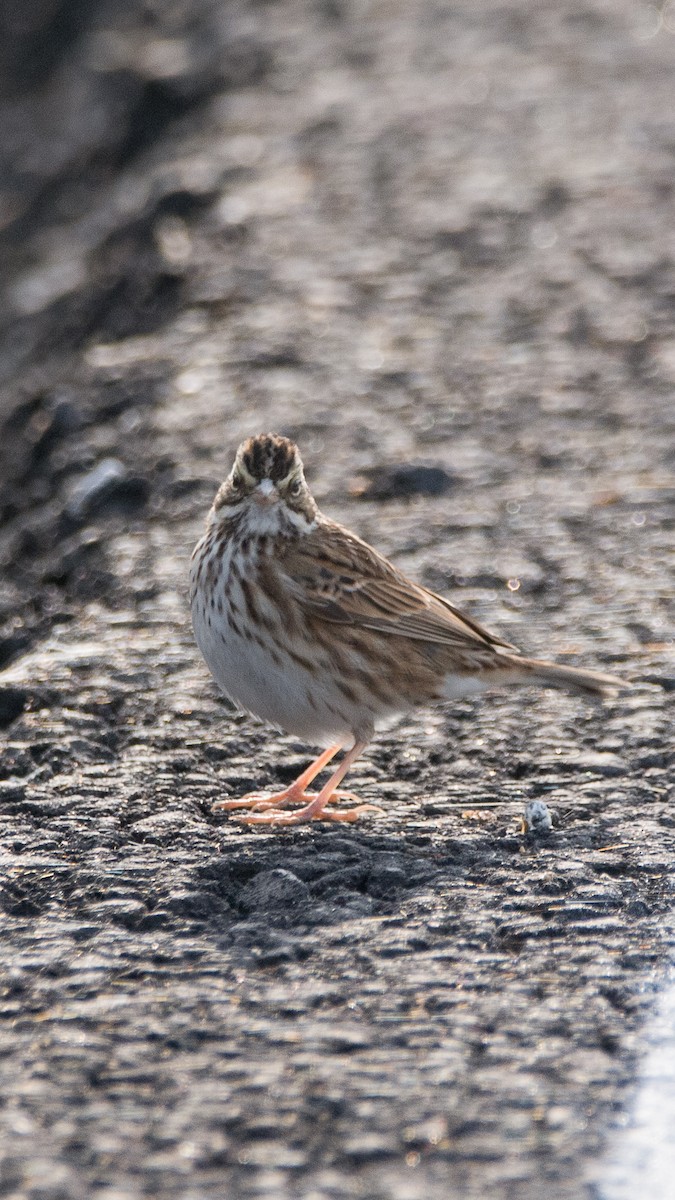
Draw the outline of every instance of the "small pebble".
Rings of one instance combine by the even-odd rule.
[[[102,460],[75,483],[66,502],[66,514],[71,520],[79,522],[96,515],[110,507],[127,512],[134,512],[146,502],[149,490],[147,480],[130,475],[125,465],[116,458],[109,457]]]
[[[524,810],[522,822],[522,832],[541,834],[547,834],[551,832],[553,823],[551,813],[547,805],[542,800],[536,800],[527,803]]]
[[[105,495],[127,477],[126,467],[118,460],[110,457],[104,459],[82,477],[73,487],[68,500],[67,509],[68,515],[76,519],[80,519],[89,512],[94,505]]]
[[[267,910],[291,907],[309,902],[309,890],[306,884],[290,871],[280,868],[276,868],[268,871],[262,871],[255,875],[242,889],[239,898],[241,906],[245,911]]]

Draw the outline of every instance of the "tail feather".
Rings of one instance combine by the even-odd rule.
[[[521,682],[526,683],[530,681],[546,687],[558,688],[590,697],[610,697],[629,686],[626,682],[612,675],[558,664],[536,659],[514,657],[512,661],[514,667],[518,667],[518,676]]]

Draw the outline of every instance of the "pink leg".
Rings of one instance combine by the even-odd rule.
[[[279,808],[287,804],[306,801],[310,799],[305,789],[341,748],[341,744],[337,744],[328,748],[311,763],[308,767],[288,788],[279,793],[271,795],[260,793],[251,793],[239,800],[227,800],[215,802],[212,807],[215,810],[230,810],[238,808]]]
[[[362,813],[370,811],[382,812],[383,810],[372,804],[360,804],[351,809],[327,809],[326,805],[333,799],[344,797],[356,799],[351,793],[342,793],[337,790],[338,786],[348,769],[364,750],[367,742],[357,742],[347,754],[339,766],[318,794],[313,797],[305,797],[310,801],[305,806],[291,813],[278,812],[278,806],[270,812],[245,814],[241,819],[249,824],[296,824],[318,819],[324,819],[342,821],[355,821]]]

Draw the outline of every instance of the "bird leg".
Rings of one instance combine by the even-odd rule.
[[[265,806],[271,809],[267,812],[254,812],[244,815],[241,819],[248,824],[295,824],[318,819],[354,822],[362,813],[370,811],[382,812],[383,810],[372,804],[358,804],[352,809],[330,809],[326,807],[331,800],[344,798],[359,800],[351,793],[340,792],[336,789],[349,768],[365,748],[367,742],[356,742],[319,793],[313,796],[308,794],[294,795],[293,799],[303,799],[308,801],[305,806],[293,812],[287,813],[279,811],[280,807],[288,802],[288,793],[294,789],[296,785],[281,794],[283,798],[280,805],[276,797],[270,797],[273,803]],[[312,778],[330,758],[323,755],[308,769],[313,771]],[[295,782],[298,784],[305,779],[306,773]],[[337,747],[331,749],[333,754],[337,751]]]
[[[354,809],[327,809],[329,802],[342,799],[359,800],[352,792],[337,792],[337,786],[368,743],[356,742],[318,794],[305,793],[305,788],[341,747],[333,745],[314,761],[286,791],[280,792],[277,796],[250,798],[240,802],[236,800],[223,800],[213,808],[232,808],[241,803],[253,809],[268,809],[261,812],[248,812],[239,819],[247,824],[298,824],[302,822],[315,820],[330,821],[355,821],[364,812],[383,812],[374,804],[358,804]],[[291,812],[281,812],[281,807],[304,799],[304,807]]]
[[[305,789],[338,752],[342,748],[339,743],[328,748],[311,763],[307,768],[289,787],[278,793],[271,795],[263,793],[250,793],[242,798],[235,800],[226,800],[215,802],[212,806],[214,810],[220,809],[229,810],[240,808],[279,808],[295,802],[306,802],[314,798],[306,793]]]

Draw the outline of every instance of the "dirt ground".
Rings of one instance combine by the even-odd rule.
[[[32,0],[0,10],[0,665],[0,904],[0,1194],[18,1200],[268,1198],[272,1200],[600,1200],[605,1162],[629,1120],[647,1021],[673,955],[672,626],[675,427],[675,26],[670,9],[618,0],[480,2],[312,0],[245,3]],[[186,606],[186,564],[215,489],[241,436],[270,429],[298,439],[318,502],[414,574],[527,651],[611,670],[636,686],[603,708],[555,693],[511,692],[417,714],[374,742],[350,782],[387,813],[352,826],[253,831],[210,811],[213,800],[289,781],[312,749],[236,714],[218,696],[192,641]],[[555,815],[549,835],[522,832],[523,805],[539,798]]]

